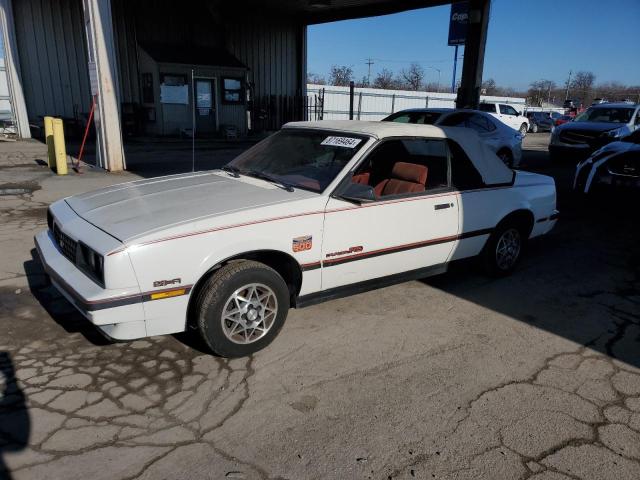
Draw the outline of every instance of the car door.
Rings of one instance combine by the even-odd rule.
[[[512,107],[508,105],[503,104],[499,104],[500,116],[501,121],[509,126],[514,129],[518,130],[522,122],[520,118],[517,115],[517,111]]]
[[[425,273],[441,270],[451,254],[458,232],[458,199],[450,187],[448,149],[445,140],[439,139],[394,138],[383,141],[370,153],[353,173],[353,180],[366,178],[370,186],[375,188],[378,193],[374,202],[358,204],[340,198],[339,191],[329,199],[326,209],[322,250],[322,286],[324,290],[418,270]],[[403,169],[424,171],[424,167],[428,168],[422,191],[404,192],[397,189],[391,193],[384,190],[393,182],[394,187],[410,180],[419,180],[401,171]]]

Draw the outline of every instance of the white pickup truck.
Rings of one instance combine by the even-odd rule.
[[[508,126],[519,132],[524,137],[527,133],[529,129],[529,119],[511,105],[505,103],[483,102],[479,106],[479,110],[486,112],[492,115]]]
[[[505,276],[515,268],[527,239],[547,233],[557,221],[555,180],[546,176],[509,169],[472,129],[382,122],[325,121],[292,123],[245,152],[222,169],[136,181],[66,198],[50,205],[47,230],[35,236],[37,251],[54,286],[91,322],[110,338],[124,340],[196,329],[213,352],[230,357],[248,355],[268,345],[283,326],[288,310],[394,283],[445,272],[450,261],[480,255],[489,273]]]

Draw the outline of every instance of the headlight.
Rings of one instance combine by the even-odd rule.
[[[102,256],[81,242],[78,242],[77,257],[76,263],[78,267],[88,275],[98,281],[99,283],[104,284],[104,260]]]
[[[618,138],[623,136],[627,133],[626,128],[622,127],[620,128],[608,131],[603,133],[603,136],[609,138]]]

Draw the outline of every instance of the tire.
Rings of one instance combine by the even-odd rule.
[[[522,123],[522,124],[520,127],[519,131],[523,138],[524,137],[525,137],[527,133],[528,129],[527,125],[526,123]]]
[[[494,277],[502,277],[511,274],[517,265],[522,255],[526,241],[526,230],[521,222],[514,220],[502,221],[496,228],[489,238],[481,254],[482,263],[487,274]],[[508,253],[502,249],[510,247],[509,242],[512,238],[515,242],[515,250]],[[505,256],[509,257],[508,262]]]
[[[531,134],[532,133],[538,133],[539,128],[537,124],[536,123],[532,123],[530,127]]]
[[[505,148],[503,148],[497,152],[497,156],[510,168],[513,168],[513,161],[514,163],[513,155],[509,149]]]
[[[250,355],[268,346],[278,334],[285,322],[289,308],[289,290],[281,276],[273,269],[261,263],[253,261],[238,261],[225,265],[208,278],[198,294],[195,305],[198,330],[203,340],[214,353],[223,357],[241,357]]]

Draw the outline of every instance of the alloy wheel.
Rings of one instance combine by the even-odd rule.
[[[272,289],[261,283],[252,283],[235,290],[228,299],[223,309],[221,319],[223,332],[230,341],[239,344],[248,344],[253,343],[264,337],[274,324],[278,311],[278,302],[275,294]]]
[[[503,232],[496,245],[496,264],[500,269],[505,271],[511,269],[517,261],[520,254],[522,241],[520,232],[515,228],[509,228]]]

